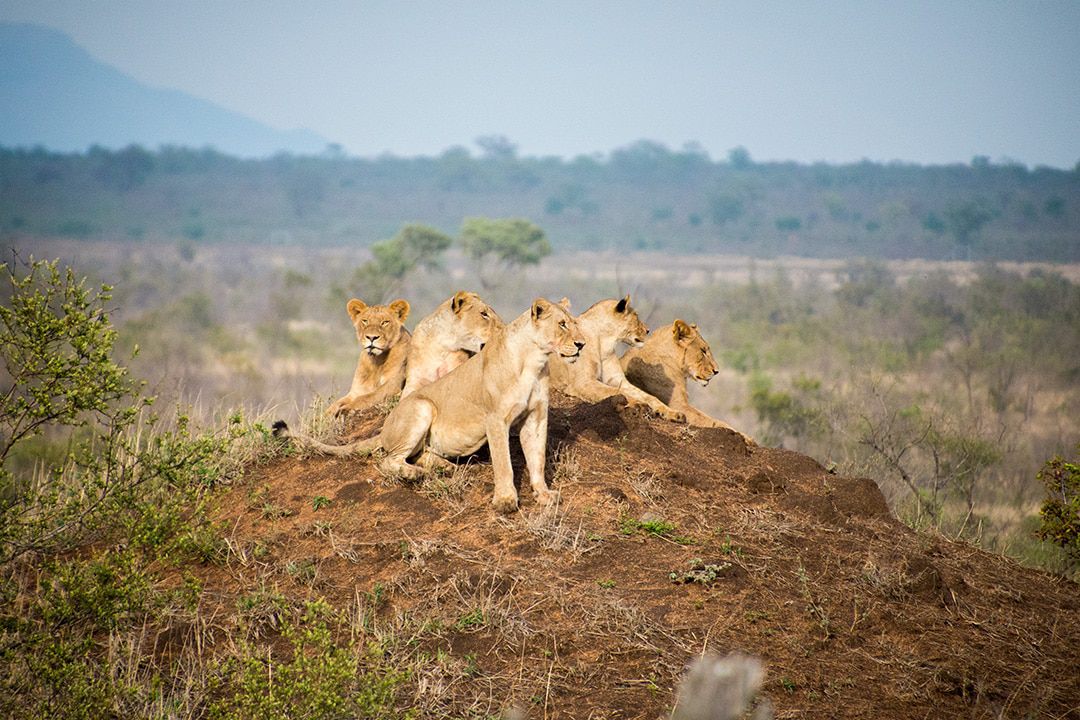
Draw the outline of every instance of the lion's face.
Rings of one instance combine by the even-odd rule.
[[[689,324],[677,319],[673,325],[673,331],[676,343],[683,350],[682,359],[683,369],[687,376],[692,378],[704,386],[718,373],[718,366],[708,344],[701,335],[696,325]]]
[[[621,324],[620,340],[631,347],[642,347],[649,332],[648,328],[640,319],[635,309],[630,306],[630,296],[628,295],[615,303],[613,310],[614,315]]]
[[[458,348],[474,353],[479,352],[482,347],[490,341],[494,332],[503,327],[504,323],[497,313],[474,292],[459,291],[451,300],[451,309],[453,313],[453,325]]]
[[[579,328],[575,319],[563,305],[551,303],[542,297],[533,302],[531,310],[531,319],[538,344],[547,354],[556,353],[568,362],[575,362],[585,344],[585,339]]]
[[[388,305],[367,306],[362,300],[354,299],[349,301],[347,308],[355,328],[362,353],[375,357],[379,356],[388,351],[400,340],[403,330],[403,324],[409,313],[409,303],[404,300],[396,300]]]

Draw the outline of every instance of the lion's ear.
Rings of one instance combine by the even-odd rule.
[[[389,309],[398,316],[400,322],[404,322],[406,319],[410,311],[410,305],[405,299],[399,299],[389,304]]]
[[[451,309],[456,315],[461,310],[468,298],[468,293],[465,291],[458,291],[453,297],[451,301]]]
[[[355,298],[348,301],[347,306],[347,311],[351,319],[355,320],[356,316],[366,310],[368,306],[361,300]]]
[[[673,324],[673,335],[676,342],[684,342],[693,336],[693,332],[692,327],[680,319],[676,319]]]
[[[630,297],[628,293],[625,297],[619,300],[615,307],[615,313],[625,313],[629,307],[630,301]]]
[[[569,311],[571,308],[571,302],[569,298],[564,296],[559,302],[558,304],[566,310]]]
[[[543,317],[550,312],[552,306],[550,302],[543,298],[537,298],[533,303],[531,309],[531,315],[533,320],[537,320]]]

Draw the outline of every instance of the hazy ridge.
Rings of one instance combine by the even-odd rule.
[[[0,114],[0,143],[15,146],[42,146],[61,151],[82,151],[93,145],[119,149],[135,142],[153,147],[165,144],[199,147],[212,146],[243,156],[267,156],[279,151],[318,152],[328,142],[309,130],[280,131],[212,103],[172,89],[150,87],[95,59],[64,34],[42,26],[0,23],[0,96],[6,106],[17,110]]]

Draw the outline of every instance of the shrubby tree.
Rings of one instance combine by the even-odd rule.
[[[128,432],[137,422],[141,411],[150,401],[138,395],[139,385],[111,357],[116,334],[105,310],[112,290],[106,285],[92,291],[68,269],[61,272],[57,262],[34,261],[22,275],[6,264],[2,265],[4,302],[0,306],[0,342],[4,372],[0,396],[0,565],[28,551],[41,551],[65,546],[109,515],[117,501],[145,478],[138,470],[139,452]],[[45,435],[62,439],[57,447],[60,455],[42,467],[32,460],[41,455],[41,445],[34,446],[35,438]]]
[[[486,159],[511,161],[515,159],[517,152],[517,146],[506,137],[502,135],[487,135],[479,137],[475,140],[476,145],[481,149]]]
[[[368,303],[379,303],[387,301],[390,295],[397,292],[405,277],[418,268],[434,270],[439,268],[442,254],[452,243],[452,238],[430,226],[414,223],[403,226],[394,237],[376,243],[371,247],[373,258],[354,272],[353,283],[355,291]]]
[[[502,219],[493,219],[482,217],[465,218],[460,235],[460,242],[467,256],[477,262],[479,277],[484,288],[489,289],[497,284],[496,275],[524,265],[536,264],[553,251],[543,230],[528,220],[518,218]]]
[[[3,301],[0,305],[0,345],[4,370],[0,376],[0,568],[28,552],[52,553],[101,534],[123,532],[131,546],[171,544],[182,540],[175,531],[186,513],[196,513],[204,491],[225,477],[224,452],[241,420],[236,415],[227,436],[196,436],[189,431],[187,418],[179,415],[172,430],[165,430],[145,411],[153,400],[141,394],[142,385],[112,358],[116,334],[108,315],[111,287],[90,288],[69,268],[61,271],[58,262],[32,261],[24,273],[0,264]]]
[[[1077,445],[1077,460],[1070,462],[1058,456],[1047,461],[1037,477],[1043,484],[1048,493],[1040,511],[1041,523],[1036,533],[1041,538],[1062,547],[1075,567],[1080,567],[1080,445]]]
[[[123,192],[129,191],[143,184],[154,169],[155,164],[153,155],[141,146],[133,144],[121,150],[113,152],[103,148],[96,147],[91,149],[91,156],[97,158],[97,167],[95,173],[99,180],[108,187]]]
[[[734,169],[741,170],[748,169],[754,165],[749,151],[743,146],[739,146],[730,150],[728,154],[728,162]]]
[[[969,256],[971,246],[978,232],[993,218],[993,214],[987,209],[984,203],[976,201],[951,204],[944,212],[946,225],[958,244],[968,249]]]
[[[709,211],[714,224],[721,225],[731,221],[735,221],[742,217],[745,211],[743,199],[738,196],[728,193],[718,193],[709,199]]]
[[[61,273],[57,262],[32,262],[25,275],[17,276],[7,263],[0,266],[5,277],[4,302],[0,306],[0,342],[5,372],[0,400],[0,478],[6,494],[11,498],[13,477],[6,467],[9,457],[18,445],[38,435],[51,426],[80,427],[92,422],[87,413],[110,414],[113,403],[131,394],[137,388],[125,369],[112,360],[111,353],[116,334],[104,309],[111,297],[111,287],[103,285],[93,292],[68,269]]]

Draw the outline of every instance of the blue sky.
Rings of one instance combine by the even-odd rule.
[[[434,154],[488,134],[505,134],[525,155],[574,155],[608,151],[642,138],[676,147],[696,140],[715,158],[742,144],[758,160],[967,162],[975,155],[1069,168],[1080,162],[1080,2],[667,2],[503,1],[495,2],[233,2],[197,0],[0,0],[0,22],[32,22],[62,30],[96,57],[145,83],[182,90],[281,129],[308,127],[360,156]]]

